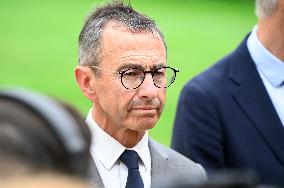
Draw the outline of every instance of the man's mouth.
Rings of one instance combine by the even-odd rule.
[[[158,110],[158,109],[157,107],[149,106],[142,106],[140,107],[136,107],[131,109],[132,112],[140,114],[150,114],[148,115],[152,114],[156,114]]]
[[[139,107],[135,107],[131,109],[133,110],[156,110],[157,108],[158,107],[150,106],[143,106]]]

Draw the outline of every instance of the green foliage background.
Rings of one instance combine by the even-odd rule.
[[[84,19],[91,8],[104,1],[82,0],[49,0],[45,1],[35,0],[0,0],[0,86],[18,86],[27,87],[59,98],[73,104],[85,116],[92,104],[84,98],[75,82],[73,70],[77,62],[77,39]],[[254,0],[149,0],[132,0],[131,3],[134,8],[155,19],[157,23],[165,35],[168,46],[168,64],[181,70],[176,81],[167,91],[167,102],[162,116],[156,127],[150,131],[150,135],[165,145],[169,145],[178,97],[183,86],[188,80],[208,67],[216,61],[234,49],[243,38],[252,28],[257,20],[254,14]]]

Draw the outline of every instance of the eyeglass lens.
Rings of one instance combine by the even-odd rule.
[[[139,87],[143,82],[147,73],[149,73],[150,72],[145,72],[142,70],[138,68],[132,68],[125,71],[121,74],[121,81],[124,87],[128,89],[135,89]],[[160,88],[164,88],[168,87],[174,82],[176,74],[176,71],[173,69],[169,67],[164,67],[157,69],[151,73],[152,75],[153,81],[156,87]]]

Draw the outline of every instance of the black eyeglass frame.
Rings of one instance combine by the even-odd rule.
[[[145,71],[137,67],[135,68],[129,68],[122,71],[118,72],[120,74],[121,80],[121,84],[127,89],[136,89],[141,86],[145,79],[146,75],[146,74],[150,73],[152,77],[154,85],[158,88],[166,88],[170,86],[175,80],[177,72],[179,72],[179,70],[168,66],[164,66],[157,68],[153,70],[147,71]],[[122,79],[123,79],[123,75],[128,71],[133,69],[137,69],[143,72],[144,74],[144,75],[143,79],[139,85],[133,88],[129,88],[125,86]],[[164,87],[161,87],[157,85],[156,84],[154,80],[154,76],[155,72],[163,68],[168,68],[172,70],[173,70],[174,73],[173,78],[168,86]]]

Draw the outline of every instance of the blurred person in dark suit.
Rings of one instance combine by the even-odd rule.
[[[166,94],[166,88],[172,84],[176,77],[177,70],[168,66],[166,46],[163,35],[153,20],[137,12],[130,6],[120,3],[111,3],[98,8],[93,11],[85,22],[79,38],[79,64],[74,71],[79,86],[85,97],[91,101],[93,105],[87,117],[87,122],[91,130],[93,137],[91,152],[93,159],[90,180],[93,186],[110,188],[123,187],[148,188],[154,184],[156,180],[162,177],[168,178],[174,175],[187,177],[189,181],[194,182],[203,181],[206,177],[204,170],[199,164],[195,163],[174,151],[159,144],[148,136],[148,130],[155,126],[163,110]]]
[[[25,179],[31,183],[37,180],[38,177],[59,177],[63,176],[65,182],[66,178],[78,180],[79,185],[81,180],[83,185],[87,177],[89,162],[89,150],[91,138],[90,133],[83,118],[73,107],[44,95],[28,90],[18,89],[20,88],[6,89],[2,88],[0,91],[0,179],[2,183],[0,187],[11,183],[10,181],[24,180]]]
[[[256,0],[256,11],[258,18],[258,23],[246,38],[241,43],[237,49],[227,56],[219,61],[207,70],[195,77],[185,85],[180,96],[174,125],[172,141],[172,148],[184,155],[203,165],[208,171],[226,168],[235,169],[247,168],[255,170],[263,184],[269,184],[284,185],[284,67],[284,0]]]

